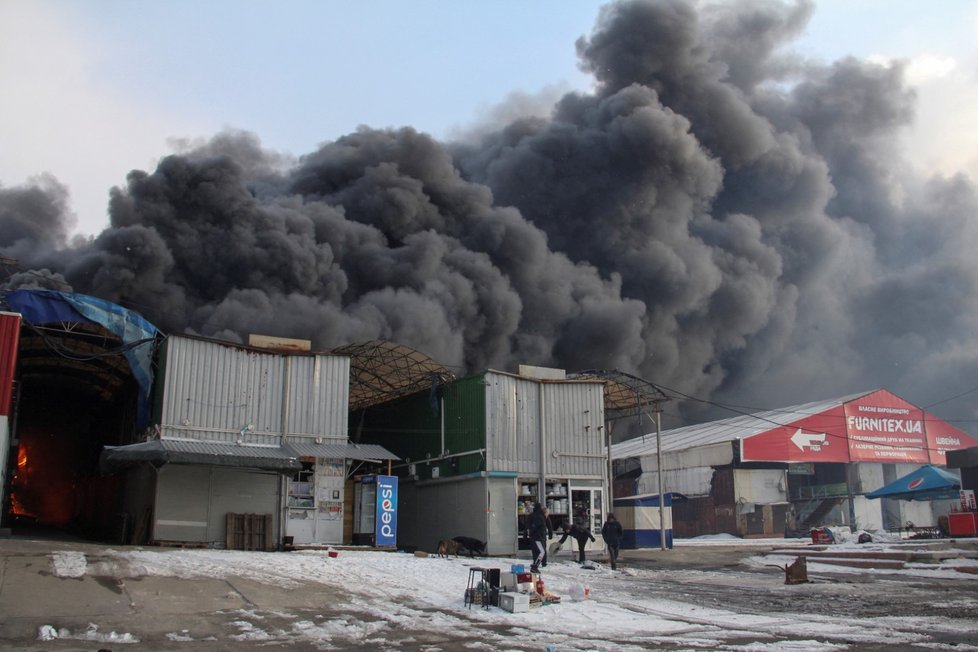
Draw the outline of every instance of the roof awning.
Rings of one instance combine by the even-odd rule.
[[[242,445],[195,441],[159,439],[125,446],[105,446],[100,456],[100,467],[103,473],[112,473],[146,462],[158,467],[166,463],[197,464],[251,468],[281,472],[291,472],[301,469],[301,464],[292,450],[284,447]]]
[[[364,461],[396,460],[400,458],[379,445],[369,444],[338,443],[334,444],[290,441],[279,447],[229,444],[224,443],[168,439],[157,439],[124,446],[105,446],[100,456],[100,469],[106,474],[117,472],[145,462],[159,467],[167,463],[188,464],[203,464],[261,469],[289,473],[301,469],[300,457],[315,457],[345,459]]]
[[[399,460],[398,456],[379,445],[373,444],[338,443],[317,443],[310,441],[297,441],[291,438],[285,445],[294,452],[297,457],[314,457],[344,459],[350,459],[362,461]]]

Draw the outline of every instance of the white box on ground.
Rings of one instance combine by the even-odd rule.
[[[516,575],[510,572],[500,572],[500,587],[510,591],[516,591],[517,587]]]
[[[529,611],[529,595],[524,593],[506,592],[501,592],[499,595],[499,607],[512,613],[525,612]]]

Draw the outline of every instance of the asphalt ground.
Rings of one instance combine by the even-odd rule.
[[[282,589],[235,576],[219,579],[146,576],[119,579],[87,573],[78,577],[59,577],[52,572],[52,553],[77,550],[94,564],[108,549],[121,547],[75,540],[13,536],[0,539],[0,650],[237,650],[254,647],[283,647],[275,644],[236,640],[227,636],[242,609],[270,613],[329,613],[323,585],[316,583]],[[691,603],[733,607],[740,613],[788,613],[798,609],[797,600],[777,582],[753,582],[760,572],[777,577],[781,570],[747,565],[744,560],[784,546],[785,540],[733,542],[716,545],[682,545],[666,550],[623,550],[621,568],[666,570],[636,584],[636,589]],[[952,608],[927,606],[931,604],[978,604],[978,579],[969,576],[953,582],[902,581],[900,594],[892,593],[892,581],[857,573],[842,576],[816,578],[818,603],[807,605],[810,612],[828,616],[919,617],[961,618]],[[410,632],[399,650],[460,649],[447,633],[445,640],[430,640],[431,632]],[[83,632],[97,622],[100,639],[89,641],[68,639],[40,640],[39,634],[44,626],[64,627],[74,633]],[[953,646],[974,643],[974,631],[952,631],[940,643]],[[105,639],[112,633],[138,632],[140,644]],[[174,640],[174,632],[194,631],[193,641]],[[963,544],[976,550],[978,540]],[[306,649],[300,645],[287,645],[292,649]],[[857,649],[888,649],[864,646]]]

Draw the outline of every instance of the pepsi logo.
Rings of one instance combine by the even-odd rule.
[[[924,481],[924,479],[922,478],[917,478],[913,480],[908,484],[908,489],[914,489],[921,485]]]

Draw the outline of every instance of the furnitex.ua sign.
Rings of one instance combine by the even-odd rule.
[[[946,464],[946,451],[978,445],[978,440],[931,414],[884,390],[879,390],[844,403],[837,404],[817,413],[745,438],[741,440],[741,459],[745,461],[930,463],[941,465]]]

